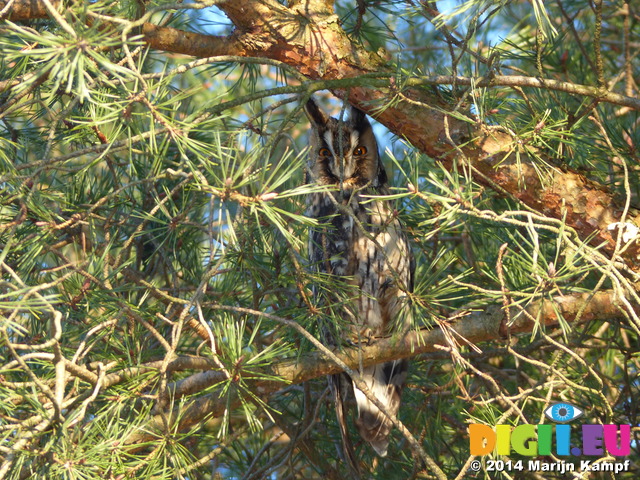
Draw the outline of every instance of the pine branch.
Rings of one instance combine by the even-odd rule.
[[[170,27],[165,27],[159,26],[149,23],[144,23],[142,29],[143,39],[150,47],[158,50],[194,56],[203,58],[217,56],[246,56],[245,48],[239,38],[234,35],[226,36],[211,36],[177,29]]]
[[[556,296],[552,301],[542,300],[523,309],[512,307],[507,317],[501,305],[492,305],[484,311],[462,312],[452,316],[452,323],[442,322],[439,328],[411,332],[401,339],[393,338],[382,339],[371,345],[346,349],[334,354],[353,370],[375,364],[450,349],[458,350],[459,346],[503,339],[505,330],[504,321],[511,317],[512,323],[505,331],[510,335],[530,332],[535,328],[555,328],[559,323],[559,314],[570,324],[577,318],[579,323],[598,320],[612,321],[625,318],[617,303],[614,293],[610,291],[602,291],[592,295],[587,293]],[[280,381],[262,380],[252,383],[252,390],[265,398],[292,384],[296,384],[340,372],[341,368],[332,360],[318,353],[300,357],[297,361],[288,360],[273,365],[262,373],[269,378],[278,377]],[[239,406],[240,399],[234,393],[231,401],[218,390],[179,407],[175,412],[164,417],[179,419],[170,429],[183,431],[211,416],[216,417],[221,416],[226,408]],[[205,371],[167,387],[174,396],[174,400],[184,395],[215,385],[224,379],[217,371]],[[148,431],[153,432],[164,429],[162,415],[155,415],[147,424]],[[127,444],[138,444],[150,439],[149,433],[139,432],[126,440]],[[260,312],[253,312],[258,316],[262,315],[290,325],[296,322]],[[451,343],[451,338],[456,339],[458,346]]]
[[[528,87],[553,90],[638,109],[640,105],[638,99],[610,92],[602,88],[523,76],[498,76],[479,78],[441,76],[409,80],[402,88],[394,83],[396,72],[389,69],[381,58],[354,45],[342,29],[333,13],[331,2],[293,3],[290,9],[273,1],[253,0],[244,2],[222,2],[217,5],[236,24],[236,31],[229,37],[208,36],[145,23],[142,28],[147,43],[153,48],[198,56],[228,55],[262,57],[280,61],[312,79],[333,80],[372,74],[389,77],[382,86],[364,81],[347,88],[332,87],[335,94],[372,115],[393,132],[451,169],[459,161],[471,165],[475,180],[503,194],[510,195],[529,207],[557,219],[562,219],[584,239],[590,238],[591,245],[601,247],[610,256],[620,255],[633,270],[640,270],[640,244],[627,244],[621,253],[616,246],[617,234],[608,227],[619,221],[640,223],[640,212],[631,208],[626,218],[622,218],[623,208],[605,188],[590,181],[579,173],[566,168],[551,170],[544,184],[530,156],[539,152],[521,151],[516,138],[506,132],[464,121],[454,105],[449,103],[436,93],[418,87],[425,84]],[[0,10],[9,5],[9,19],[24,20],[47,17],[47,10],[39,0],[18,0],[12,3],[0,0]],[[552,166],[558,160],[539,155]],[[383,109],[375,110],[378,105],[388,105]]]

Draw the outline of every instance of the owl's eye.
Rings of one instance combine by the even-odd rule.
[[[366,154],[367,152],[367,148],[364,146],[359,146],[354,149],[353,154],[357,156],[361,156]]]
[[[318,153],[319,153],[319,155],[324,157],[329,156],[332,154],[328,148],[321,148]]]

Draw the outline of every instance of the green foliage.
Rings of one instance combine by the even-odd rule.
[[[354,292],[343,280],[307,271],[305,198],[319,187],[305,184],[306,124],[299,101],[319,84],[301,82],[290,70],[263,59],[196,59],[147,49],[135,20],[141,17],[165,25],[220,35],[216,19],[200,5],[124,2],[80,2],[66,6],[60,19],[0,23],[0,478],[15,479],[341,478],[349,472],[339,459],[340,435],[324,378],[291,384],[285,374],[300,360],[319,358],[317,346],[284,320],[294,322],[322,341],[321,323],[340,333]],[[614,289],[623,303],[622,284],[635,274],[604,258],[600,250],[565,224],[473,180],[465,160],[448,169],[396,138],[386,147],[385,160],[394,188],[391,196],[411,240],[418,267],[412,303],[415,330],[439,327],[458,316],[508,302],[516,310],[577,293]],[[585,410],[588,423],[638,424],[638,328],[632,320],[599,319],[576,326],[557,308],[558,329],[549,329],[536,317],[532,333],[484,343],[479,349],[453,337],[445,348],[413,359],[400,418],[448,478],[463,478],[469,454],[467,423],[539,423],[550,400],[565,400]],[[518,2],[460,1],[448,13],[436,10],[444,2],[336,1],[336,13],[355,43],[386,57],[401,92],[406,81],[435,74],[478,76],[515,74],[597,86],[592,52],[601,51],[605,79],[637,94],[638,62],[627,41],[640,27],[619,11],[631,1],[606,4],[600,44],[591,36],[597,19],[588,1]],[[450,115],[513,135],[513,151],[532,163],[543,185],[549,186],[550,172],[573,167],[635,205],[640,194],[637,113],[575,94],[539,88],[478,87],[438,86],[439,97],[461,107]],[[369,478],[428,478],[397,429],[387,458],[377,458],[363,441],[355,440],[356,456],[371,467]],[[312,288],[332,293],[332,305],[313,299]],[[370,85],[363,76],[354,85]]]

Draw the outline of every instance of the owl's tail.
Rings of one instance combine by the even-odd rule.
[[[363,368],[362,377],[371,393],[381,402],[389,416],[396,418],[401,402],[401,392],[407,376],[408,366],[407,360],[398,360]],[[358,410],[358,417],[355,423],[362,438],[369,442],[378,454],[382,457],[386,456],[389,443],[389,436],[394,423],[354,385],[354,392]]]

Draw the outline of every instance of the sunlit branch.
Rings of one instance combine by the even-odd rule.
[[[269,0],[243,2],[214,2],[236,24],[237,30],[229,37],[209,36],[141,23],[143,33],[147,32],[149,46],[163,50],[210,57],[215,55],[264,58],[279,62],[315,81],[312,85],[279,87],[257,94],[256,98],[294,92],[309,93],[321,88],[331,89],[336,95],[374,116],[378,121],[428,155],[443,162],[451,170],[462,154],[470,165],[476,181],[510,195],[526,205],[551,217],[562,219],[583,238],[590,238],[593,246],[604,245],[603,250],[611,256],[615,250],[616,238],[607,227],[620,220],[620,207],[611,193],[567,168],[549,171],[548,183],[542,181],[531,157],[542,154],[522,147],[509,133],[479,125],[439,95],[424,87],[432,85],[465,85],[471,88],[507,87],[552,90],[640,110],[640,100],[595,87],[533,77],[496,75],[479,78],[444,76],[397,78],[397,72],[389,70],[382,58],[353,45],[337,22],[326,20],[334,17],[330,2],[311,2],[303,12]],[[38,0],[18,0],[9,9],[11,19],[18,20],[47,17],[47,11]],[[625,249],[620,256],[633,268],[637,268],[640,248],[635,244]],[[236,101],[230,101],[208,113],[236,106]],[[629,221],[639,218],[638,212],[629,211]],[[306,16],[310,23],[302,25],[301,18]],[[313,43],[304,39],[312,33]],[[0,0],[0,9],[8,4]]]
[[[441,327],[409,333],[403,339],[393,338],[382,339],[371,345],[334,352],[338,359],[350,368],[357,370],[360,365],[364,367],[375,364],[410,357],[453,347],[449,339],[456,338],[460,346],[505,338],[503,333],[516,334],[530,332],[537,327],[549,329],[558,326],[560,314],[570,324],[580,310],[584,308],[580,321],[624,319],[624,315],[616,304],[617,300],[612,292],[604,291],[594,294],[591,298],[589,293],[564,295],[532,303],[523,310],[513,306],[510,315],[513,324],[504,327],[506,316],[501,306],[497,304],[488,307],[483,311],[458,312],[451,323],[441,322]],[[281,380],[264,380],[255,382],[252,389],[264,398],[291,384],[296,384],[342,371],[341,367],[321,354],[310,354],[295,360],[274,364],[264,375],[277,377]],[[186,429],[210,416],[220,416],[229,405],[227,397],[217,391],[191,401],[181,408],[180,416],[170,416],[179,419],[178,424],[173,426],[179,430]],[[194,384],[199,390],[218,383],[224,379],[216,371],[198,373],[192,378],[178,382],[167,388],[177,397],[194,392]],[[151,431],[164,428],[160,416],[151,418],[148,427]],[[147,434],[140,433],[128,438],[127,443],[131,444],[140,442],[147,438]],[[266,317],[279,322],[278,316],[255,311],[249,314]],[[231,405],[236,405],[239,400],[234,392]],[[239,309],[239,313],[247,314],[247,309]],[[234,307],[220,306],[233,312]],[[286,323],[292,323],[287,319],[279,319]]]

